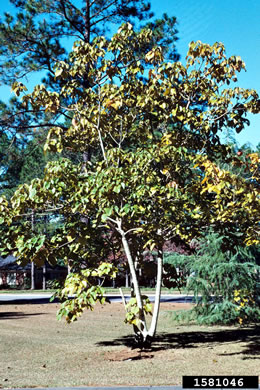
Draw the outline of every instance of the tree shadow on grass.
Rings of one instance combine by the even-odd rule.
[[[44,315],[46,313],[33,313],[15,312],[0,312],[0,322],[1,320],[14,319],[21,319],[29,317],[34,316]]]
[[[159,333],[154,339],[151,346],[147,349],[151,352],[161,351],[170,349],[213,348],[220,344],[228,346],[229,343],[246,343],[243,347],[243,351],[232,353],[226,353],[220,354],[220,356],[243,355],[242,359],[260,359],[260,326],[252,326],[252,327],[233,329],[228,329],[212,331],[195,331],[187,332],[165,333]],[[105,341],[97,343],[98,346],[125,346],[133,349],[138,348],[132,335],[128,335],[126,336],[109,341]]]

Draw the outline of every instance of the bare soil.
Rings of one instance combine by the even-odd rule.
[[[135,348],[131,327],[123,323],[124,309],[122,303],[113,303],[105,306],[97,305],[93,312],[87,312],[75,323],[68,325],[64,321],[58,322],[56,318],[57,304],[6,305],[0,306],[0,388],[80,386],[151,385],[181,385],[183,375],[260,375],[260,336],[259,327],[212,327],[175,324],[171,318],[171,311],[176,310],[186,310],[191,305],[176,303],[162,303],[157,336],[150,349],[142,350]]]

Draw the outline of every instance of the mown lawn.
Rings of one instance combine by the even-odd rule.
[[[10,289],[0,290],[0,295],[3,294],[30,294],[53,293],[57,290],[53,289],[43,290],[36,290],[26,289],[26,290],[10,288]],[[180,292],[178,289],[174,289],[162,288],[162,294],[184,294],[184,292]],[[119,288],[105,287],[105,292],[109,294],[120,294]],[[155,288],[143,288],[142,286],[142,290],[144,294],[155,294]],[[130,294],[131,292],[130,288],[127,288],[123,287],[122,290],[124,294]]]
[[[85,313],[79,321],[69,325],[64,322],[57,322],[55,314],[58,308],[58,304],[32,305],[2,305],[0,309],[0,387],[5,388],[30,387],[46,387],[97,385],[101,386],[122,385],[181,385],[183,375],[260,375],[260,335],[259,328],[255,328],[190,326],[174,324],[169,313],[179,308],[186,309],[189,304],[162,303],[161,308],[158,336],[150,350],[142,351],[132,348],[132,337],[131,328],[123,322],[124,310],[122,303],[113,303],[105,306],[98,305],[94,311]]]

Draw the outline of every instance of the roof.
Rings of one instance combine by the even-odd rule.
[[[0,256],[0,268],[4,268],[13,264],[16,264],[16,258],[14,256],[10,255],[5,258],[4,258]]]

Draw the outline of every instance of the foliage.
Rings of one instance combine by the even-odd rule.
[[[104,0],[99,0],[79,2],[66,0],[59,1],[37,0],[22,1],[18,0],[10,0],[17,11],[16,15],[5,13],[0,25],[0,36],[2,61],[0,74],[2,79],[7,85],[34,71],[44,70],[49,72],[50,81],[53,81],[53,64],[58,60],[63,60],[66,56],[66,39],[80,39],[86,42],[91,41],[95,36],[105,34],[111,25],[115,24],[119,25],[124,21],[132,22],[151,18],[153,14],[150,9],[150,3],[142,0],[118,0],[108,3]]]
[[[59,310],[58,317],[60,320],[64,315],[68,323],[69,322],[75,321],[83,312],[85,308],[92,310],[96,302],[104,303],[107,301],[104,295],[104,288],[98,284],[96,278],[103,278],[107,276],[111,278],[115,278],[117,270],[112,264],[103,262],[95,269],[84,269],[77,273],[70,273],[66,279],[64,287],[57,291],[57,293],[53,295],[52,299],[58,297],[63,302]],[[73,296],[75,293],[75,299],[69,299],[69,296]]]
[[[7,196],[11,193],[10,189],[17,186],[17,182],[16,181],[20,171],[19,150],[16,143],[10,144],[7,136],[4,133],[0,139],[0,158],[1,186],[1,190],[0,188],[1,193]],[[6,150],[10,151],[7,155]],[[13,162],[10,164],[10,160]]]
[[[124,21],[139,22],[143,24],[142,28],[146,27],[144,22],[149,20],[153,17],[150,2],[142,0],[117,0],[109,2],[102,0],[73,1],[69,0],[29,0],[25,1],[11,0],[16,12],[10,14],[5,12],[0,21],[0,82],[7,85],[15,84],[17,88],[17,96],[22,90],[26,92],[26,87],[20,83],[24,80],[29,80],[32,74],[36,74],[53,91],[61,91],[63,80],[55,77],[55,62],[65,60],[67,55],[66,47],[76,39],[80,39],[85,42],[92,42],[97,35],[104,34],[110,38],[110,27],[118,26]],[[50,155],[43,157],[42,147],[36,144],[41,137],[42,130],[47,131],[54,124],[61,127],[65,130],[70,127],[71,117],[68,112],[64,121],[64,113],[53,114],[40,109],[36,110],[29,105],[24,105],[18,98],[12,98],[8,104],[0,103],[0,132],[1,180],[0,194],[11,196],[19,184],[26,182],[30,178],[41,178],[43,174],[43,167],[47,161],[54,159]],[[166,52],[173,57],[177,57],[175,48],[176,34],[176,18],[164,15],[162,19],[153,20],[153,27],[156,32],[154,39],[150,44],[162,44]],[[84,88],[88,87],[88,65],[81,76],[76,78]],[[90,151],[86,150],[79,158],[88,159]],[[67,151],[64,157],[75,159],[73,153]],[[32,141],[34,145],[34,153],[32,149]],[[35,168],[31,169],[32,164]]]
[[[24,289],[30,289],[31,285],[31,278],[27,276],[24,278],[23,290]]]
[[[245,290],[235,290],[234,292],[234,296],[233,300],[237,305],[238,307],[236,308],[238,320],[240,324],[250,321],[252,314],[251,308],[255,308],[254,294],[248,290],[244,289]],[[260,311],[258,310],[255,315],[256,321],[260,319],[259,318]],[[257,315],[258,315],[258,319],[257,319]]]
[[[50,279],[46,281],[46,288],[49,289],[53,290],[57,290],[61,288],[63,284],[63,282],[62,282],[58,279]]]
[[[187,281],[186,287],[187,291],[191,290],[194,294],[195,307],[183,315],[177,315],[177,319],[183,319],[194,320],[200,323],[213,324],[222,323],[227,324],[236,323],[243,324],[247,322],[255,322],[259,321],[260,315],[260,309],[254,298],[256,288],[259,275],[260,268],[255,262],[249,250],[237,247],[227,247],[223,238],[213,233],[211,233],[199,242],[199,247],[196,253],[192,255],[181,255],[178,257],[171,258],[174,265],[180,267],[186,275]]]
[[[126,306],[126,315],[125,322],[136,326],[140,325],[140,308],[138,307],[137,300],[135,297],[131,297],[129,301]],[[143,309],[146,315],[147,314],[152,314],[152,306],[148,297],[144,295],[142,295]]]
[[[42,178],[44,174],[44,169],[47,162],[57,158],[57,155],[44,155],[43,147],[46,137],[46,131],[45,133],[37,134],[34,138],[27,142],[19,141],[18,142],[14,141],[12,146],[10,146],[10,140],[4,134],[1,138],[1,146],[2,153],[1,166],[2,172],[0,189],[1,195],[5,195],[9,198],[11,197],[19,185],[25,183],[30,183],[35,177]]]
[[[168,288],[170,289],[174,289],[176,288],[181,292],[182,289],[185,288],[186,282],[186,277],[185,273],[184,273],[171,264],[172,263],[165,260],[165,255],[164,257],[164,263],[163,286]],[[180,254],[176,254],[177,258]],[[171,260],[172,256],[170,256]],[[169,257],[168,260],[169,261]]]
[[[37,85],[32,93],[24,93],[24,86],[16,83],[13,87],[16,94],[22,94],[23,104],[59,117],[69,114],[72,118],[69,128],[65,128],[60,124],[52,125],[46,140],[45,151],[59,153],[67,149],[84,154],[86,146],[100,152],[83,164],[76,164],[66,158],[48,163],[43,178],[20,186],[9,203],[5,198],[0,198],[2,232],[0,240],[4,253],[11,251],[24,263],[30,259],[41,265],[44,258],[53,263],[60,258],[77,265],[77,273],[70,277],[65,285],[64,296],[75,289],[76,299],[65,304],[64,313],[70,322],[85,308],[92,308],[93,299],[103,299],[99,287],[95,295],[84,292],[84,299],[80,299],[83,277],[92,276],[84,273],[98,268],[112,251],[116,252],[123,248],[130,270],[135,291],[137,323],[135,330],[141,342],[154,336],[158,314],[162,272],[163,244],[171,238],[188,242],[210,226],[232,238],[233,243],[245,242],[249,245],[258,241],[257,222],[259,206],[257,167],[259,163],[258,155],[250,155],[248,166],[250,181],[218,167],[218,158],[232,159],[227,148],[220,144],[218,133],[225,125],[239,132],[246,124],[246,112],[259,112],[259,98],[256,91],[237,88],[223,88],[236,78],[236,73],[245,67],[240,57],[226,57],[223,44],[210,45],[191,42],[186,64],[164,61],[163,50],[157,46],[150,50],[153,32],[147,29],[137,32],[126,22],[110,40],[98,36],[91,44],[81,41],[76,42],[68,59],[56,63],[55,78],[62,81],[60,90],[55,92],[46,85]],[[136,270],[144,259],[144,250],[157,250],[157,297],[151,326],[148,330],[145,318],[145,305],[140,292]],[[39,215],[57,213],[64,222],[63,226],[55,231],[52,237],[31,232],[26,217],[33,213]],[[87,65],[89,88],[83,87],[81,78],[85,75]]]

